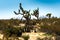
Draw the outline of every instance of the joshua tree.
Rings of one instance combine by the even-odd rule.
[[[18,10],[18,13],[14,11],[15,14],[18,15],[20,14],[23,15],[22,19],[24,17],[26,20],[27,21],[26,24],[28,24],[31,17],[30,15],[30,11],[31,10],[27,11],[22,8],[21,2],[19,7],[21,8]],[[23,13],[20,13],[20,9],[22,12]]]
[[[51,13],[49,13],[45,16],[48,16],[49,20],[51,17]]]
[[[26,23],[25,26],[27,26],[25,27],[25,31],[27,31],[29,29],[30,22],[29,22],[31,17],[31,15],[30,15],[30,10],[29,11],[25,10],[22,7],[21,2],[19,7],[20,9],[18,10],[18,13],[14,11],[14,12],[16,15],[19,15],[20,14],[23,15],[22,19],[24,17],[26,19]],[[21,12],[20,12],[21,9]],[[23,12],[21,13],[21,12]]]
[[[32,15],[34,15],[38,20],[39,16],[39,8],[35,9],[37,10],[34,10]]]

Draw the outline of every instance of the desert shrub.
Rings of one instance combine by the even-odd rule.
[[[37,40],[41,40],[43,39],[40,39],[38,36]]]
[[[25,35],[21,37],[25,39],[23,40],[28,40],[29,39],[29,35]]]
[[[16,37],[20,37],[22,34],[22,30],[20,28],[20,30],[14,27],[9,27],[5,29],[4,32],[6,36],[11,37],[13,35],[18,36]]]

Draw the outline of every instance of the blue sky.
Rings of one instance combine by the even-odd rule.
[[[23,8],[26,10],[31,10],[31,13],[34,9],[39,8],[39,10],[40,16],[44,16],[48,13],[52,13],[52,16],[55,16],[60,17],[60,0],[0,0],[0,19],[4,19],[17,18],[17,17],[21,18],[23,16],[19,15],[17,15],[19,16],[15,15],[13,11],[18,11],[19,7],[19,3],[22,3]]]

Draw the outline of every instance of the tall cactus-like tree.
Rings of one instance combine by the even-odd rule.
[[[50,20],[51,16],[51,13],[49,13],[47,14],[46,15]]]
[[[18,9],[18,12],[16,12],[14,11],[15,14],[17,15],[19,15],[19,14],[23,15],[22,19],[24,17],[26,19],[26,24],[29,24],[29,21],[31,17],[31,15],[30,15],[30,10],[29,11],[23,9],[22,4],[20,2],[19,9]],[[20,11],[22,11],[20,12]],[[22,12],[22,13],[21,13]]]
[[[37,10],[33,10],[33,14],[31,15],[34,15],[38,20],[39,16],[39,8],[35,9]]]

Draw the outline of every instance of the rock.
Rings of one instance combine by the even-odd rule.
[[[3,36],[5,35],[1,34],[0,35],[0,39],[3,39]]]

